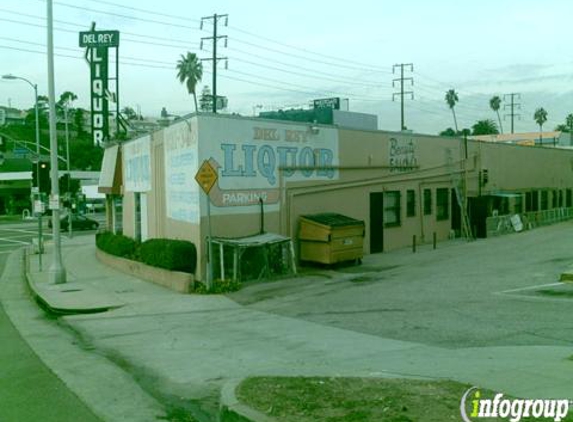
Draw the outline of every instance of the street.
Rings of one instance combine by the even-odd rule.
[[[38,357],[18,332],[4,310],[4,305],[0,303],[0,368],[0,421],[7,422],[45,421],[62,422],[66,421],[73,422],[81,421],[96,422],[100,420],[77,397]],[[7,256],[18,242],[24,242],[26,229],[24,224],[24,228],[0,229],[1,236],[0,245],[0,272],[4,272]],[[36,309],[36,318],[42,319],[45,324],[55,325],[55,321],[50,321],[40,309]],[[10,233],[20,233],[11,237]]]

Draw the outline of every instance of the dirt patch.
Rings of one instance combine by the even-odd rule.
[[[447,380],[442,381],[405,379],[297,377],[256,377],[247,379],[240,384],[237,390],[237,398],[253,408],[274,418],[280,422],[309,422],[313,421],[336,422],[356,422],[377,421],[410,422],[419,421],[430,422],[461,421],[460,408],[461,398],[470,387],[469,385]],[[495,396],[494,392],[480,389],[482,399]],[[508,421],[508,418],[487,418],[487,421]],[[467,412],[471,412],[471,396],[467,401]],[[525,422],[536,420],[529,418],[521,418]],[[573,421],[570,415],[562,421]]]

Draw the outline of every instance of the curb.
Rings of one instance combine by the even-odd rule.
[[[27,288],[34,300],[38,303],[41,308],[50,313],[58,315],[72,315],[85,314],[102,313],[122,306],[115,304],[99,306],[93,306],[85,308],[58,307],[53,305],[50,300],[43,296],[34,279],[31,274],[29,265],[30,253],[29,249],[24,248],[23,253],[23,270]]]
[[[252,408],[240,402],[236,396],[235,392],[237,387],[245,378],[228,381],[223,387],[221,391],[220,403],[219,422],[275,422],[277,420]]]

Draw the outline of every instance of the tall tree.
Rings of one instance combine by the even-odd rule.
[[[542,129],[543,125],[547,120],[548,113],[547,112],[543,107],[537,108],[533,116],[535,121],[539,126],[540,130],[540,146],[542,143]]]
[[[490,99],[489,104],[491,109],[496,112],[498,118],[499,126],[499,133],[503,133],[503,130],[499,112],[501,105],[502,100],[501,99],[497,94]]]
[[[496,124],[494,120],[488,119],[480,120],[475,123],[472,127],[472,135],[481,135],[498,134],[499,132]]]
[[[181,54],[181,58],[178,62],[176,67],[178,71],[177,77],[181,83],[185,83],[187,87],[188,93],[194,96],[195,111],[198,112],[198,108],[196,92],[196,87],[198,82],[201,81],[203,72],[202,64],[195,53],[187,52],[186,56]]]
[[[57,105],[63,106],[66,104],[68,105],[74,101],[78,99],[77,95],[74,93],[70,91],[66,91],[61,94],[59,99],[57,103],[59,104]]]
[[[445,100],[452,111],[453,115],[455,128],[456,132],[458,132],[458,128],[456,116],[454,107],[459,100],[458,96],[454,89],[451,89],[447,91],[445,96]]]

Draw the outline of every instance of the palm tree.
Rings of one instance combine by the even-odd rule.
[[[499,124],[499,129],[500,133],[503,133],[502,125],[500,117],[499,111],[501,104],[501,99],[497,94],[490,99],[489,104],[491,109],[497,113],[498,120]]]
[[[181,55],[181,59],[177,62],[178,78],[181,83],[186,83],[187,89],[189,94],[193,94],[196,114],[198,111],[198,107],[196,93],[196,85],[202,78],[202,74],[203,70],[201,61],[197,57],[196,53],[187,52],[187,55]]]
[[[459,100],[458,96],[454,89],[449,89],[451,90],[448,90],[445,96],[445,100],[452,111],[453,115],[456,133],[458,132],[458,128],[457,121],[454,108],[455,105]]]
[[[569,127],[570,139],[570,144],[572,144],[573,146],[573,114],[568,114],[566,117],[566,122],[568,129]]]
[[[494,120],[490,119],[486,119],[484,120],[480,120],[475,123],[472,127],[473,131],[472,132],[473,135],[481,135],[498,134],[499,132],[496,124]]]
[[[547,121],[547,116],[548,114],[546,110],[542,107],[541,107],[537,109],[536,110],[533,117],[537,124],[539,125],[540,129],[540,146],[542,143],[542,128],[543,124]]]

